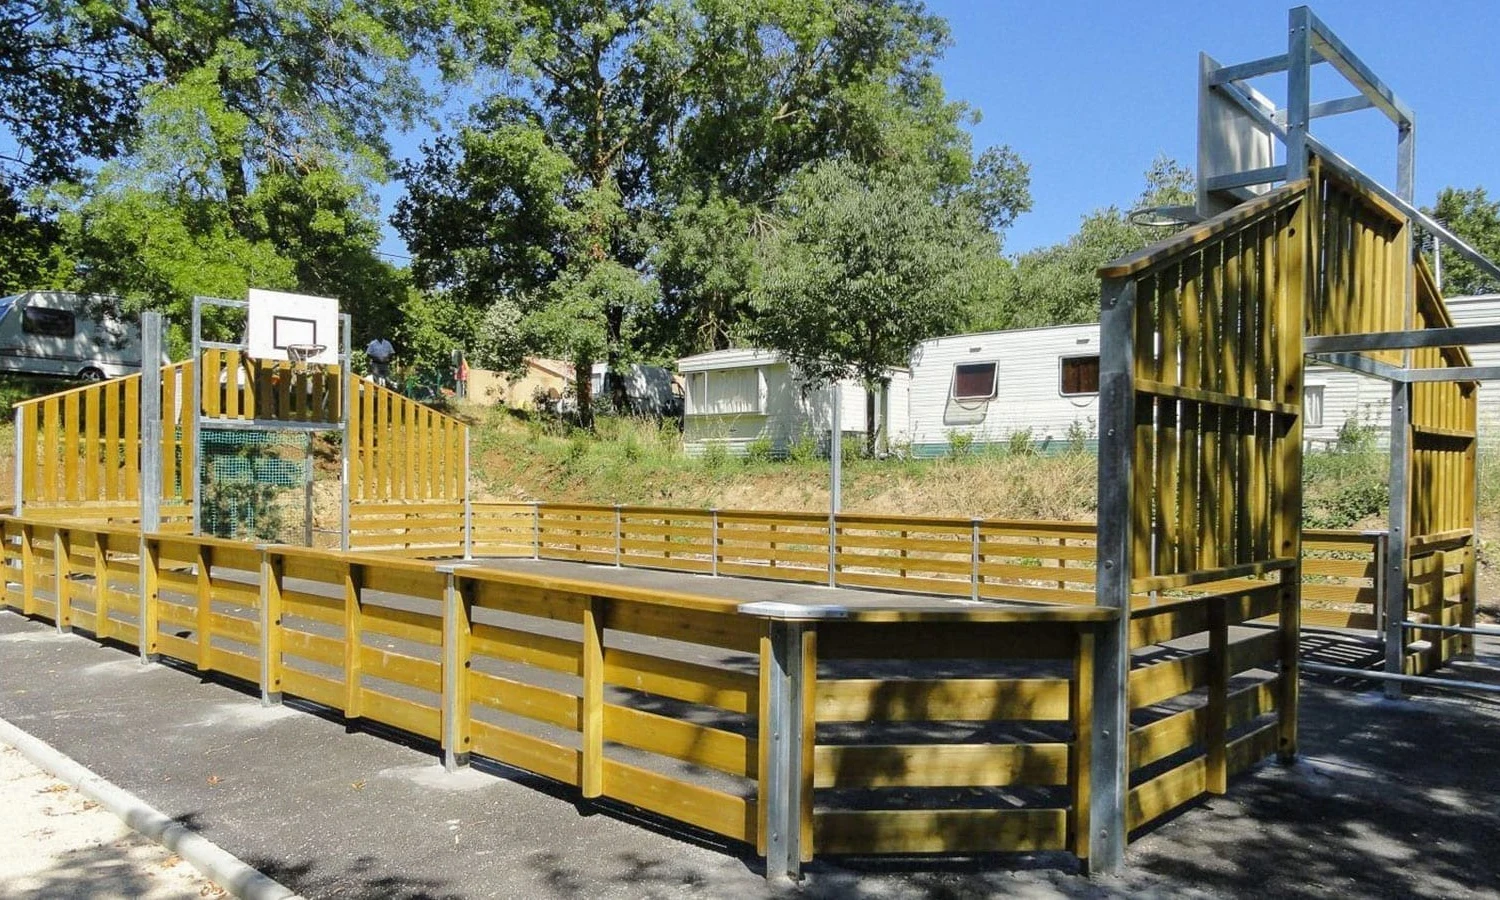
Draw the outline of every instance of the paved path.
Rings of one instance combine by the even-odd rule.
[[[142,667],[133,654],[0,611],[0,714],[307,897],[370,898],[732,897],[743,900],[770,895],[755,860],[739,849],[691,840],[615,806],[594,804],[511,770],[443,774],[434,749],[359,730],[293,705],[265,710],[244,690],[165,666]],[[1068,858],[984,860],[921,867],[815,864],[798,896],[856,898],[1024,896],[1320,897],[1495,896],[1499,884],[1500,704],[1478,700],[1425,698],[1389,703],[1373,695],[1309,682],[1304,689],[1304,762],[1289,768],[1266,764],[1232,783],[1230,795],[1192,806],[1131,846],[1127,876],[1090,881],[1068,872]]]
[[[119,818],[32,764],[16,748],[0,743],[0,806],[4,819],[3,838],[0,842],[0,897],[43,897],[55,900],[105,900],[109,898],[156,900],[224,897],[223,891],[172,852],[134,832]]]

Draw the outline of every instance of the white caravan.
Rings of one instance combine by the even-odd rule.
[[[0,371],[74,378],[94,381],[137,373],[141,365],[141,338],[138,324],[121,318],[116,298],[51,291],[34,291],[0,298]]]
[[[754,444],[765,445],[772,455],[782,457],[795,442],[810,438],[822,454],[827,452],[833,412],[833,392],[826,386],[809,387],[798,380],[787,363],[775,352],[748,348],[716,351],[678,359],[678,369],[687,384],[683,434],[685,450],[691,456],[700,456],[710,446],[722,446],[729,455],[745,455]],[[895,368],[889,372],[890,389],[876,396],[878,441],[883,445],[905,440],[908,372]],[[840,431],[853,446],[865,436],[867,392],[857,380],[840,382]]]

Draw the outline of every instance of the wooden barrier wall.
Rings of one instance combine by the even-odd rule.
[[[43,516],[129,525],[139,523],[142,456],[140,420],[140,375],[133,375],[86,385],[16,404],[22,506]],[[193,451],[191,415],[185,403],[192,376],[192,363],[181,363],[164,367],[162,377],[162,513],[165,529],[190,530],[191,483],[181,473],[192,471]]]
[[[1100,580],[1100,605],[1131,609],[1127,640],[1112,635],[1110,650],[1128,684],[1122,719],[1131,734],[1124,764],[1106,766],[1125,802],[1100,806],[1099,815],[1121,815],[1132,832],[1202,795],[1225,791],[1228,774],[1278,750],[1285,758],[1295,754],[1301,566],[1301,435],[1303,306],[1308,277],[1310,212],[1304,181],[1285,186],[1185,233],[1100,269],[1105,286],[1100,403],[1118,407],[1117,419],[1101,421],[1100,557],[1111,559],[1109,581]],[[1112,857],[1122,846],[1110,831],[1100,831],[1101,853]],[[1111,668],[1104,670],[1106,684],[1119,680]]]
[[[460,421],[363,378],[356,378],[351,399],[348,429],[350,436],[350,499],[354,502],[416,501],[444,501],[462,503],[466,496],[468,471],[467,443],[469,426]]]
[[[472,504],[471,554],[476,557],[530,557],[611,565],[623,566],[823,584],[829,584],[828,517],[809,513],[693,510],[682,508],[485,502]],[[836,528],[836,586],[930,593],[948,596],[1090,605],[1095,579],[1095,525],[1091,522],[984,520],[891,517],[840,514]],[[1352,629],[1378,633],[1379,583],[1384,557],[1385,533],[1317,529],[1305,531],[1301,563],[1303,623],[1308,626]],[[355,504],[351,549],[412,557],[449,558],[463,556],[464,504]],[[1258,576],[1192,586],[1181,594],[1250,590],[1263,583]],[[1142,594],[1136,604],[1150,604],[1150,595]],[[973,586],[976,561],[980,588]]]
[[[1408,479],[1410,508],[1407,620],[1440,625],[1473,627],[1477,604],[1477,557],[1475,545],[1477,422],[1477,384],[1472,382],[1440,382],[1413,384],[1410,435],[1412,458]],[[1407,674],[1423,674],[1472,651],[1472,636],[1432,630],[1412,629],[1403,668]],[[1415,328],[1452,327],[1453,323],[1442,302],[1435,282],[1425,263],[1417,265]],[[1411,367],[1425,369],[1472,365],[1465,348],[1423,348],[1411,351]]]
[[[201,382],[201,410],[205,418],[297,422],[338,422],[342,420],[340,367],[335,365],[315,365],[299,366],[286,361],[254,358],[239,350],[207,349],[202,351],[204,377]]]
[[[606,797],[765,851],[768,823],[761,800],[769,789],[767,708],[773,622],[738,611],[739,601],[469,568],[445,570],[430,562],[194,537],[0,517],[0,570],[7,574],[3,606],[257,685],[270,698],[290,694],[436,742],[456,758],[476,753],[577,788],[583,798]],[[804,824],[801,854],[897,854],[1079,850],[1086,827],[1091,630],[1113,614],[1092,608],[971,608],[856,610],[844,621],[809,624],[802,642],[806,674],[800,728],[805,737],[795,808]]]

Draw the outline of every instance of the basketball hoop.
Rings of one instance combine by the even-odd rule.
[[[289,360],[293,365],[294,372],[305,373],[308,368],[308,361],[322,353],[327,349],[325,344],[309,344],[296,343],[286,345],[285,349]]]

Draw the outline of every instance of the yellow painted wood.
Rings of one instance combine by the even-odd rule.
[[[157,606],[159,599],[158,543],[153,539],[141,538],[139,543],[141,590],[144,597],[144,614],[138,624],[138,647],[149,655],[158,652],[159,626],[157,620]]]
[[[604,631],[610,610],[602,599],[593,599],[583,610],[581,656],[582,691],[580,723],[582,755],[579,783],[584,797],[599,797],[605,792],[606,779],[603,748],[604,732]]]
[[[975,810],[919,810],[825,811],[814,816],[815,846],[821,854],[876,854],[1026,852],[1066,849],[1067,839],[1067,811],[1062,809],[983,809]]]
[[[960,744],[820,745],[815,752],[814,779],[816,788],[985,787],[1016,785],[1061,785],[1069,783],[1069,745],[1064,743],[1042,744]]]
[[[742,735],[637,709],[609,704],[603,706],[603,730],[604,740],[666,756],[738,776],[756,778],[758,765],[754,744]]]
[[[442,691],[441,663],[436,660],[426,659],[365,643],[360,648],[361,674],[392,681],[438,694]]]
[[[655,695],[742,713],[751,712],[757,689],[757,679],[753,674],[606,647],[604,662],[604,678],[607,683]]]
[[[474,653],[576,676],[581,675],[581,648],[579,642],[553,636],[481,623],[473,625],[472,644]]]
[[[895,679],[820,679],[815,704],[817,720],[821,722],[904,721],[998,721],[1002,720],[1061,721],[1069,718],[1070,680],[1062,678],[1031,678],[1027,679],[953,679],[937,680]]]
[[[1201,756],[1133,788],[1128,792],[1126,808],[1127,829],[1133,831],[1192,800],[1206,792],[1206,759]]]
[[[1019,622],[1003,629],[979,628],[969,622],[942,622],[912,623],[905,628],[905,638],[899,648],[892,648],[888,632],[875,625],[846,620],[820,623],[820,654],[826,659],[889,659],[896,650],[900,658],[919,659],[943,658],[1008,659],[1071,659],[1073,650],[1071,626],[1039,622]]]
[[[473,752],[560,782],[577,786],[581,755],[577,749],[563,746],[529,735],[500,727],[475,718],[471,723]]]
[[[435,706],[431,706],[396,697],[370,688],[363,688],[360,705],[363,711],[363,717],[415,734],[438,740],[441,733],[441,711]]]
[[[361,593],[364,567],[352,562],[345,562],[342,587],[343,600],[344,656],[343,661],[345,692],[342,707],[347,717],[353,719],[363,716],[362,706],[363,688],[362,679],[364,638]]]
[[[1203,653],[1198,653],[1133,669],[1129,674],[1129,709],[1134,710],[1151,706],[1193,690],[1204,685],[1206,681],[1207,656]]]
[[[580,697],[561,691],[477,671],[470,671],[468,680],[473,703],[513,715],[544,722],[571,731],[580,731]]]

